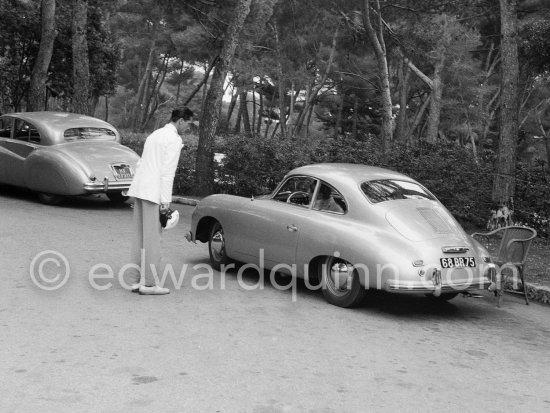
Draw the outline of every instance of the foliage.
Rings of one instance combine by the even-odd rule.
[[[260,195],[271,192],[290,169],[312,163],[357,163],[383,167],[403,173],[419,181],[433,193],[467,229],[484,228],[491,214],[491,210],[497,207],[491,200],[491,196],[496,156],[491,150],[478,153],[478,163],[474,159],[470,149],[451,142],[440,142],[433,144],[422,141],[415,147],[397,143],[393,145],[390,157],[383,163],[377,138],[370,135],[358,140],[349,137],[322,139],[318,141],[267,139],[257,136],[252,139],[237,134],[218,137],[217,151],[226,155],[223,161],[216,165],[216,193],[227,193],[244,196]],[[514,211],[513,222],[533,227],[542,239],[550,236],[550,171],[540,161],[535,169],[519,162],[516,173],[516,197],[511,207]],[[194,160],[197,145],[196,136],[184,135],[184,141],[189,143],[182,151],[174,183],[174,195],[193,195]],[[141,155],[147,134],[122,130],[122,143]]]
[[[0,104],[4,110],[24,110],[28,86],[40,39],[40,8],[35,7],[31,2],[10,1],[0,1],[0,12],[3,22],[0,28],[0,87]],[[115,72],[117,68],[119,53],[117,45],[104,22],[104,3],[100,0],[90,0],[87,30],[88,44],[90,57],[91,91],[94,96],[113,94],[115,87]],[[72,8],[69,0],[60,0],[56,9],[56,26],[57,32],[52,59],[49,70],[47,84],[57,96],[71,97],[72,92],[72,49],[71,38],[72,34],[71,19]]]
[[[476,226],[483,226],[487,220],[491,209],[492,173],[494,155],[490,152],[485,152],[479,155],[479,163],[475,162],[470,149],[450,142],[439,142],[432,144],[421,140],[418,146],[413,147],[402,145],[395,146],[392,151],[392,155],[386,166],[408,175],[425,185],[453,214],[461,223]]]
[[[289,170],[308,162],[308,145],[289,140],[267,139],[257,136],[251,139],[241,135],[227,135],[225,139],[225,143],[219,146],[219,151],[227,155],[221,165],[217,165],[217,188],[219,192],[226,192],[246,196],[264,194],[273,190],[278,183]]]
[[[516,171],[516,195],[514,199],[514,221],[532,227],[537,230],[539,237],[549,238],[550,232],[550,172],[540,160],[535,168],[528,168],[524,163],[518,163]]]

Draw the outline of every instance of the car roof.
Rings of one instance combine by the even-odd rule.
[[[367,181],[381,179],[394,179],[410,181],[415,181],[406,175],[388,169],[361,164],[341,163],[320,163],[318,164],[308,165],[296,168],[289,172],[289,175],[308,175],[316,177],[329,183],[335,185],[341,184],[344,185],[351,182],[360,183]]]
[[[35,112],[23,112],[7,113],[2,116],[12,116],[31,122],[38,123],[59,124],[64,129],[69,129],[67,128],[82,126],[84,122],[89,123],[90,126],[102,126],[112,128],[114,127],[106,122],[100,119],[85,115],[67,112],[55,111],[37,111]]]
[[[89,127],[106,128],[112,130],[118,135],[118,132],[114,126],[103,120],[93,117],[81,114],[67,112],[53,111],[38,111],[34,112],[24,112],[6,113],[1,117],[12,117],[26,121],[33,124],[40,132],[45,134],[52,143],[61,143],[64,141],[63,134],[68,129],[82,127]]]

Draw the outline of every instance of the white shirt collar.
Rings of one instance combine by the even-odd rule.
[[[174,129],[172,130],[175,131],[177,134],[178,132],[178,131],[176,127],[171,123],[168,123],[164,126],[166,127]]]

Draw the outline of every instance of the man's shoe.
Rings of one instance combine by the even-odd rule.
[[[138,290],[140,295],[162,295],[169,294],[170,290],[167,288],[160,287],[155,285],[156,286],[149,286],[141,285]]]
[[[131,285],[131,291],[134,293],[138,293],[140,288],[143,285],[139,283],[136,283]]]

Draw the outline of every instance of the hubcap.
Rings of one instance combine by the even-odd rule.
[[[211,240],[211,251],[214,258],[218,261],[222,260],[225,255],[225,249],[223,232],[220,228],[220,230],[216,231]]]
[[[352,288],[351,287],[353,270],[351,266],[344,262],[338,262],[331,266],[329,275],[330,279],[330,283],[339,291],[344,292]]]

